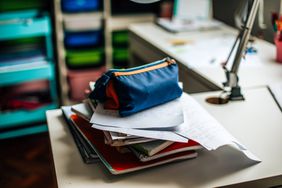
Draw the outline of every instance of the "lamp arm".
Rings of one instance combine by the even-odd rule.
[[[258,11],[260,0],[253,0],[253,2],[246,24],[243,29],[242,37],[239,44],[238,49],[235,55],[233,64],[231,69],[230,72],[231,73],[237,74],[241,60],[244,55],[249,39],[250,38],[251,30],[253,26],[256,16],[256,14]]]

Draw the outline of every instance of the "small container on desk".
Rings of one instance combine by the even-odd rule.
[[[274,40],[276,47],[276,60],[278,63],[282,63],[282,34],[278,35],[276,35],[274,39]]]

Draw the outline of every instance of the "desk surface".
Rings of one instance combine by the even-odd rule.
[[[147,42],[163,53],[175,59],[189,68],[202,77],[210,81],[219,87],[222,87],[222,82],[226,81],[225,73],[221,67],[217,66],[197,67],[197,62],[189,62],[185,56],[179,54],[175,49],[180,47],[173,47],[170,41],[175,39],[198,41],[202,41],[208,38],[213,38],[228,34],[236,35],[237,31],[225,25],[223,25],[221,29],[209,31],[205,31],[187,32],[175,34],[166,31],[153,23],[142,23],[140,24],[134,24],[130,26],[130,31],[143,40]],[[255,46],[258,51],[258,59],[260,60],[260,64],[257,66],[240,66],[239,71],[239,76],[240,80],[239,84],[243,87],[252,87],[263,86],[278,82],[282,82],[282,64],[275,63],[275,56],[276,50],[274,45],[269,43],[262,40],[256,39]],[[207,49],[210,53],[214,53],[218,49],[209,48],[209,45],[207,43]],[[226,48],[231,49],[231,44],[230,46],[226,46]]]
[[[199,153],[199,157],[195,159],[175,163],[133,173],[119,176],[110,175],[106,168],[101,163],[89,165],[84,164],[81,158],[70,133],[65,123],[60,110],[47,111],[47,118],[54,161],[58,184],[59,187],[113,187],[160,187],[164,188],[169,187],[216,187],[226,185],[237,184],[241,182],[248,182],[243,186],[264,187],[270,183],[274,185],[282,184],[282,114],[266,88],[250,89],[244,91],[246,101],[242,102],[233,102],[223,106],[216,106],[205,103],[204,99],[208,96],[217,94],[218,92],[198,94],[192,96],[200,103],[235,137],[262,160],[262,162],[257,164],[253,164],[240,153],[227,146],[218,149],[218,150],[209,152],[204,150]],[[250,182],[254,180],[260,180],[255,182]]]

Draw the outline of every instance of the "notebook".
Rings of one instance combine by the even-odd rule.
[[[71,118],[75,125],[78,129],[88,141],[96,152],[103,163],[108,170],[113,174],[122,174],[140,170],[143,169],[168,163],[181,160],[195,158],[197,155],[197,153],[193,151],[190,151],[179,153],[164,157],[160,159],[147,162],[142,162],[132,153],[121,153],[117,151],[115,147],[112,147],[108,145],[104,144],[104,136],[102,131],[92,128],[88,122],[76,115],[72,115]]]
[[[86,164],[89,164],[94,163],[100,161],[99,158],[96,153],[93,149],[89,144],[90,143],[85,142],[85,140],[75,126],[70,118],[73,114],[71,111],[71,107],[69,106],[63,106],[61,108],[63,112],[64,117],[67,123],[71,133],[73,137],[79,151],[83,160]]]
[[[134,148],[135,147],[130,147],[130,148],[133,152],[140,160],[140,161],[145,162],[154,160],[169,156],[179,153],[190,151],[194,151],[197,150],[202,149],[202,146],[201,146],[196,142],[192,140],[189,140],[188,143],[179,143],[175,142],[163,149],[153,155],[148,155],[145,153],[139,152],[141,151]]]
[[[131,147],[135,150],[139,151],[141,153],[147,155],[145,156],[150,156],[154,155],[162,150],[166,148],[172,144],[174,143],[172,141],[156,140],[154,141],[144,143],[136,144],[135,144],[129,147]]]

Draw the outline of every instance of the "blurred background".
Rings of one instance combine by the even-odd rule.
[[[177,0],[163,0],[159,2],[150,4],[137,4],[127,0],[30,0],[26,1],[18,0],[0,0],[0,122],[0,168],[1,172],[0,181],[1,187],[56,187],[56,180],[54,176],[54,172],[46,123],[45,114],[46,110],[58,108],[60,106],[79,102],[85,98],[85,90],[89,88],[89,82],[98,79],[108,68],[129,68],[129,53],[128,26],[133,23],[148,22],[153,22],[158,18],[172,18],[174,14],[174,6]],[[272,28],[271,18],[272,12],[280,12],[281,0],[264,0],[263,23],[267,26],[261,29],[257,18],[252,34],[273,44],[274,32]],[[243,0],[213,0],[211,5],[213,10],[212,17],[229,25],[235,27],[234,15],[238,6]]]

